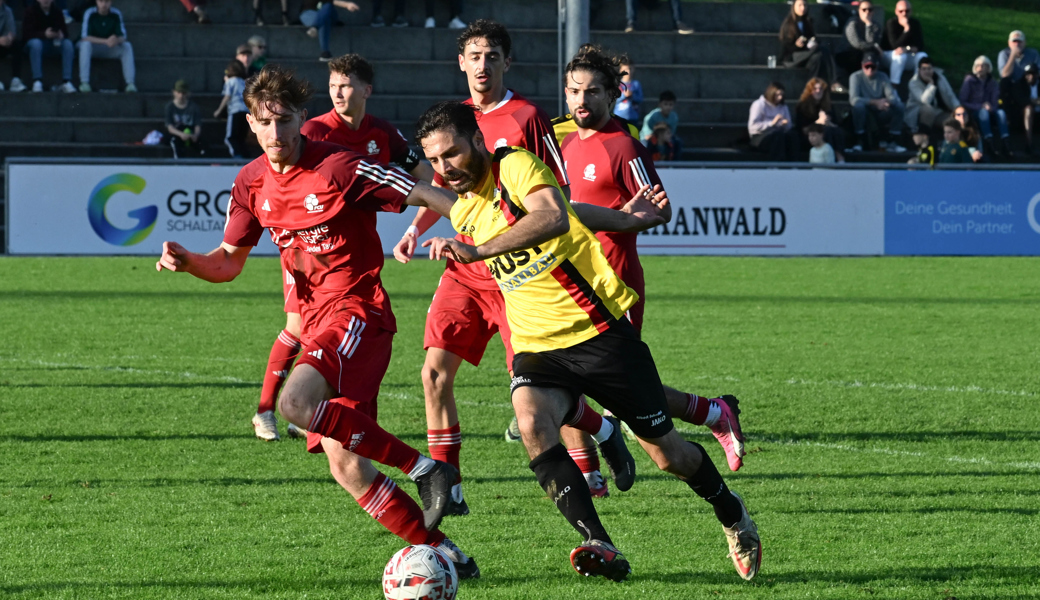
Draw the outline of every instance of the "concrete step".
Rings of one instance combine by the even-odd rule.
[[[119,143],[102,144],[98,143],[83,143],[25,142],[0,142],[0,161],[13,157],[79,157],[102,158],[146,158],[153,159],[173,157],[172,152],[168,146],[149,146]]]

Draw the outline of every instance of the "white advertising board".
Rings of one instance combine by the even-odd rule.
[[[884,171],[732,169],[660,169],[659,174],[673,206],[672,222],[640,235],[638,240],[639,254],[696,255],[881,255],[884,251]]]

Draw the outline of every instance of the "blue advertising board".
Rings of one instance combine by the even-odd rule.
[[[885,255],[1040,255],[1040,171],[944,171],[910,172],[890,171],[885,173]]]

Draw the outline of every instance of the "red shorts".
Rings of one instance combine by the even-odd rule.
[[[507,370],[512,370],[513,353],[510,341],[510,330],[507,322],[504,298],[500,291],[480,291],[469,287],[448,276],[442,276],[428,312],[424,340],[424,351],[432,347],[449,351],[461,357],[475,366],[479,364],[489,341],[496,332],[500,333],[506,352]]]
[[[281,267],[283,278],[284,308],[284,312],[289,313],[300,313],[296,293],[295,279],[291,273],[286,267],[285,262],[280,260]]]
[[[336,391],[336,396],[343,403],[364,413],[373,419],[377,419],[377,401],[380,385],[390,362],[393,333],[377,327],[368,327],[360,317],[346,314],[332,321],[303,347],[296,364],[307,364],[315,368]],[[308,432],[307,444],[309,452],[321,453],[320,435]]]

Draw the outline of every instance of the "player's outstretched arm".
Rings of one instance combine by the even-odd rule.
[[[431,209],[441,216],[450,217],[450,210],[459,196],[447,190],[435,187],[424,181],[418,181],[404,201],[409,205],[424,207]],[[430,222],[427,228],[437,219],[430,217]]]
[[[631,200],[619,210],[612,209],[586,203],[575,202],[570,205],[585,226],[595,231],[622,232],[639,232],[669,222],[671,217],[671,208],[666,193],[657,185],[653,190],[648,186],[643,186]]]
[[[426,232],[440,219],[440,214],[422,205],[418,210],[418,212],[412,223],[403,235],[401,239],[395,246],[393,250],[394,256],[398,261],[405,264],[410,261],[414,254],[417,244],[419,236]]]
[[[178,243],[168,241],[163,243],[163,252],[156,266],[157,272],[165,269],[175,272],[187,272],[196,277],[214,283],[230,282],[239,275],[252,248],[248,247],[237,247],[224,243],[219,247],[206,254],[193,253],[188,251]]]

